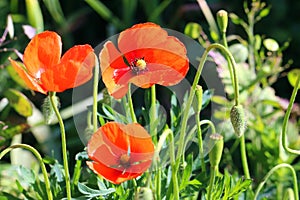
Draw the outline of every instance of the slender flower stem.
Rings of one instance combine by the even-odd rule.
[[[208,200],[212,200],[212,192],[214,185],[215,178],[217,173],[218,173],[218,166],[212,166],[211,169],[210,179],[209,186],[208,190],[207,197]]]
[[[81,169],[82,161],[80,160],[76,160],[76,164],[75,165],[73,177],[72,186],[71,188],[74,193],[74,187],[78,185],[79,180],[81,173]]]
[[[39,162],[39,164],[40,164],[44,179],[46,191],[48,199],[48,200],[52,200],[53,198],[53,196],[51,190],[50,182],[48,177],[47,172],[45,165],[41,156],[37,150],[31,146],[26,144],[16,144],[7,148],[0,153],[0,161],[4,155],[9,152],[13,149],[18,148],[22,148],[30,151],[31,152],[32,152]]]
[[[193,100],[195,92],[196,85],[197,85],[203,68],[207,57],[210,50],[214,49],[215,48],[221,50],[226,56],[227,54],[232,65],[228,65],[229,67],[232,66],[233,69],[232,69],[234,77],[233,76],[235,88],[235,102],[237,106],[239,103],[239,92],[238,81],[237,76],[235,72],[236,64],[234,59],[231,53],[223,45],[214,43],[207,47],[202,56],[192,85],[185,109],[183,115],[182,124],[179,137],[179,141],[177,154],[176,159],[177,159],[176,164],[176,172],[178,171],[180,162],[180,159],[183,153],[184,145],[184,137],[186,132],[187,122],[189,115],[189,111],[191,107]]]
[[[297,150],[289,148],[287,143],[286,138],[288,122],[292,109],[294,102],[295,101],[298,89],[300,86],[300,74],[298,74],[298,75],[295,86],[294,87],[286,113],[284,118],[282,130],[281,139],[284,150],[290,153],[300,155],[300,150]]]
[[[266,182],[273,173],[280,168],[285,168],[283,167],[290,169],[292,173],[293,181],[294,188],[295,200],[299,200],[299,195],[297,181],[297,176],[295,171],[293,167],[289,164],[285,163],[281,163],[272,168],[267,174],[257,188],[255,194],[254,199],[257,199],[259,193],[262,188]]]
[[[240,147],[241,157],[243,169],[244,173],[246,178],[248,179],[252,178],[250,176],[248,164],[246,152],[245,141],[245,135],[243,134],[240,138]]]
[[[61,143],[63,160],[63,164],[65,175],[66,189],[67,195],[67,199],[70,200],[71,200],[71,188],[69,171],[68,162],[67,151],[66,136],[64,124],[61,116],[57,107],[54,102],[55,102],[55,93],[53,92],[49,92],[50,101],[57,118],[60,126],[61,136]]]
[[[228,46],[226,36],[226,32],[222,32],[222,38],[224,47],[228,49]],[[230,77],[232,82],[234,82],[233,78],[234,74],[233,76],[233,71],[231,66],[229,66]],[[229,60],[228,56],[225,56],[226,60],[228,65],[232,65],[231,64]]]
[[[196,119],[197,127],[198,138],[199,152],[201,160],[201,168],[203,172],[206,172],[205,162],[204,157],[203,144],[202,133],[201,126],[205,124],[207,124],[211,127],[212,131],[212,134],[216,133],[216,130],[214,124],[209,120],[201,120],[200,122],[200,118],[199,115],[196,115]]]
[[[135,114],[132,100],[131,93],[131,84],[129,83],[127,95],[129,108],[130,110],[131,117],[133,122],[136,123],[137,121]]]
[[[179,190],[177,174],[174,168],[175,168],[175,153],[174,142],[174,138],[172,130],[168,129],[164,130],[160,137],[156,147],[155,153],[153,157],[154,163],[156,165],[160,162],[156,162],[159,160],[159,154],[166,139],[168,136],[170,139],[170,144],[169,148],[170,156],[170,160],[172,168],[172,174],[173,192],[174,197],[173,195],[174,200],[179,200]],[[159,188],[157,189],[161,190],[161,188]],[[161,194],[157,195],[160,196],[160,195]],[[159,170],[161,170],[160,168]]]
[[[96,132],[98,128],[98,123],[97,116],[98,110],[97,106],[98,100],[98,90],[99,74],[99,62],[97,56],[95,56],[95,65],[94,74],[93,91],[93,113],[92,117],[93,121],[93,131]]]
[[[200,122],[200,113],[198,113],[195,115],[195,119],[197,124],[197,133],[198,137],[199,153],[201,161],[201,166],[202,172],[206,172],[205,161],[204,156],[203,147],[202,132]]]
[[[152,86],[151,87],[151,99],[150,116],[150,134],[152,137],[154,141],[152,142],[156,143],[157,141],[157,129],[155,125],[154,127],[155,122],[157,118],[156,107],[156,86],[154,85]]]

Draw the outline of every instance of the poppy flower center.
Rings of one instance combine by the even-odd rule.
[[[124,154],[120,156],[119,161],[121,166],[125,168],[131,167],[130,166],[130,156],[128,154]]]
[[[145,60],[143,59],[145,58],[139,58],[135,59],[132,63],[131,61],[130,67],[132,71],[135,75],[137,75],[147,70],[147,64]]]

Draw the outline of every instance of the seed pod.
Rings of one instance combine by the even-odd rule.
[[[233,106],[231,110],[230,115],[231,122],[235,132],[239,138],[240,137],[244,134],[244,133],[246,129],[246,120],[244,110],[242,106],[242,105]]]
[[[138,187],[137,190],[137,192],[134,197],[134,200],[154,200],[154,197],[151,189],[146,187]]]
[[[226,31],[228,24],[228,14],[225,10],[221,10],[217,12],[217,21],[219,28],[222,33],[226,33]]]
[[[210,135],[209,140],[213,146],[213,147],[209,153],[209,160],[212,167],[215,167],[219,165],[222,155],[224,143],[223,138],[223,136],[217,133]]]

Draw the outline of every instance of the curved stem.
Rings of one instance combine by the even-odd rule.
[[[208,190],[207,197],[208,200],[212,200],[212,192],[213,188],[216,175],[218,171],[218,166],[212,166],[211,169],[210,179],[209,186]]]
[[[44,178],[46,191],[48,199],[51,200],[53,199],[53,196],[51,191],[50,182],[48,177],[47,172],[45,165],[41,156],[37,150],[31,146],[26,144],[16,144],[7,148],[0,153],[0,161],[4,155],[9,152],[13,149],[18,148],[22,148],[30,151],[31,152],[32,152],[39,162],[43,175]]]
[[[198,138],[199,148],[199,152],[201,160],[201,168],[204,173],[206,171],[205,164],[204,156],[203,145],[202,133],[201,126],[205,124],[207,124],[211,127],[212,131],[212,134],[216,133],[216,130],[214,124],[209,120],[201,120],[200,122],[199,115],[196,115],[197,128]]]
[[[290,153],[300,155],[300,150],[298,150],[292,149],[288,147],[286,139],[287,129],[289,117],[291,113],[294,102],[295,101],[298,89],[300,86],[300,73],[297,78],[295,86],[293,90],[287,110],[284,118],[282,130],[281,139],[284,150]]]
[[[246,152],[245,139],[245,135],[243,134],[240,138],[240,147],[241,157],[242,163],[244,174],[247,179],[248,179],[252,178],[250,176],[248,164]]]
[[[131,117],[133,122],[136,123],[137,121],[135,114],[132,100],[131,93],[131,84],[129,83],[127,95],[128,100],[128,104],[130,111]]]
[[[226,49],[228,49],[228,46],[226,36],[226,32],[222,32],[222,36],[223,44]],[[231,82],[234,82],[233,77],[234,77],[233,73],[232,66],[229,66],[229,70],[230,74]],[[225,56],[226,60],[228,65],[231,65],[231,63],[228,57],[229,56]]]
[[[232,65],[228,65],[229,67],[232,66],[233,76],[234,74],[233,80],[234,78],[235,92],[235,102],[237,106],[239,103],[239,94],[238,81],[237,76],[235,71],[236,65],[235,61],[232,55],[223,45],[214,43],[209,46],[208,47],[204,52],[202,56],[192,85],[185,109],[185,110],[183,114],[182,124],[179,137],[179,143],[178,150],[177,154],[176,171],[178,171],[181,155],[182,157],[184,146],[184,137],[186,132],[187,122],[189,115],[189,111],[191,107],[193,100],[195,92],[196,84],[197,86],[205,62],[207,57],[210,50],[215,49],[213,48],[220,49],[226,56],[227,54]]]
[[[67,195],[67,199],[70,200],[71,200],[71,188],[69,171],[68,162],[67,149],[66,140],[66,136],[64,124],[61,116],[57,107],[54,102],[55,102],[54,97],[55,99],[55,93],[51,92],[49,92],[50,101],[57,118],[60,126],[61,136],[61,144],[63,160],[63,164],[65,175],[66,189]]]
[[[98,101],[98,91],[99,67],[99,62],[97,56],[95,56],[95,65],[94,74],[93,91],[93,113],[92,117],[93,121],[93,131],[96,132],[98,128],[98,124],[97,115],[98,109],[97,105]]]
[[[255,193],[254,199],[257,199],[257,197],[260,191],[266,182],[273,173],[280,168],[281,168],[285,167],[290,169],[292,173],[293,178],[294,192],[295,196],[295,200],[299,200],[298,185],[297,181],[297,177],[296,173],[294,169],[291,165],[284,163],[280,164],[279,164],[271,169],[264,178],[262,182],[261,182],[257,188],[256,192]]]

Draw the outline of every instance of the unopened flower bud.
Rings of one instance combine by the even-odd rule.
[[[195,96],[193,106],[193,110],[194,108],[195,113],[200,113],[200,112],[202,108],[202,103],[203,91],[202,86],[198,85],[197,85],[195,89]]]
[[[138,187],[137,190],[137,192],[134,197],[134,200],[154,200],[154,197],[151,189],[146,187]]]
[[[209,160],[212,167],[217,167],[219,165],[222,155],[224,143],[223,138],[223,136],[217,133],[210,135],[209,140],[213,146],[213,147],[209,153]]]
[[[246,122],[244,110],[242,106],[242,105],[233,106],[231,110],[230,115],[231,122],[235,132],[239,138],[240,137],[244,134],[244,133],[246,129]]]
[[[217,21],[219,28],[222,33],[226,33],[226,31],[228,24],[228,14],[225,10],[221,10],[217,12]]]

